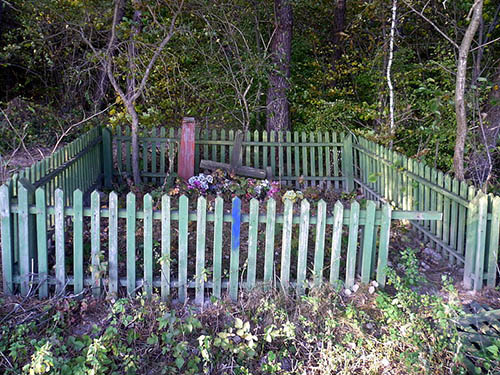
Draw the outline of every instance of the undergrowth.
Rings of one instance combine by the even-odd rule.
[[[367,287],[361,287],[354,295],[347,297],[328,287],[313,291],[308,296],[294,297],[275,292],[256,291],[242,296],[238,302],[214,301],[202,308],[161,302],[155,297],[150,300],[143,296],[128,300],[107,301],[88,298],[79,300],[68,298],[40,301],[3,298],[0,304],[0,369],[7,374],[227,374],[433,374],[467,373],[462,365],[463,347],[450,321],[460,313],[452,287],[446,284],[447,302],[439,297],[418,294],[411,287],[414,280],[389,271],[390,292],[384,291],[369,292]],[[490,367],[495,372],[493,360]]]

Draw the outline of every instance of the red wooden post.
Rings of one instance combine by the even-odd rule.
[[[180,146],[178,160],[178,176],[186,180],[194,175],[195,147],[195,119],[190,117],[184,117],[182,123],[182,130],[180,142]]]

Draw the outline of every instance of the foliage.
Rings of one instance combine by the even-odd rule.
[[[449,321],[459,313],[451,288],[447,287],[448,303],[439,297],[419,295],[408,287],[404,279],[390,273],[390,282],[396,293],[379,291],[372,295],[362,288],[348,298],[327,287],[302,297],[285,296],[276,292],[255,292],[242,296],[238,304],[214,300],[202,310],[160,302],[155,296],[151,301],[142,296],[135,299],[120,299],[114,302],[86,298],[82,300],[56,300],[48,304],[32,301],[29,311],[42,315],[45,319],[35,319],[25,314],[7,315],[10,303],[2,305],[0,317],[1,324],[0,349],[8,361],[0,360],[6,374],[22,372],[33,374],[53,373],[70,374],[93,374],[116,373],[137,374],[154,373],[175,374],[224,373],[237,374],[322,374],[337,373],[341,374],[404,373],[464,373],[460,361],[460,341]],[[490,358],[491,369],[499,364]]]

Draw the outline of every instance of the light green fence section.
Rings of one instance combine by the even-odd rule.
[[[277,214],[275,200],[264,203],[252,199],[249,212],[242,211],[239,198],[226,203],[220,197],[209,204],[203,196],[191,204],[186,196],[174,199],[166,195],[157,202],[148,194],[138,203],[132,193],[120,198],[113,192],[107,196],[93,191],[90,207],[83,207],[82,194],[78,189],[73,194],[73,206],[64,206],[64,193],[60,188],[55,191],[55,205],[48,205],[43,188],[37,188],[35,204],[27,204],[28,190],[19,186],[19,201],[9,200],[9,188],[5,185],[0,188],[2,239],[10,237],[13,213],[17,215],[19,231],[19,261],[15,263],[11,260],[12,250],[7,240],[2,245],[4,287],[6,292],[13,292],[18,288],[24,296],[37,287],[40,297],[46,297],[51,289],[58,293],[71,292],[78,294],[88,286],[95,296],[124,294],[133,295],[140,290],[150,294],[156,290],[165,299],[172,295],[183,301],[190,297],[201,303],[208,296],[220,297],[224,288],[234,300],[240,288],[266,287],[293,288],[299,293],[325,282],[352,287],[358,278],[364,283],[375,279],[383,287],[385,283],[391,220],[439,220],[442,215],[436,212],[393,211],[388,204],[377,210],[375,202],[369,202],[362,209],[357,201],[346,207],[340,202],[329,208],[325,202],[311,203],[305,200],[300,203],[285,202],[285,212]],[[30,235],[26,224],[31,216],[35,219],[37,232],[46,233],[50,217],[56,223],[53,247],[45,236],[38,237],[37,254],[30,254]]]
[[[368,198],[390,203],[394,207],[405,210],[438,211],[443,213],[443,221],[434,221],[424,220],[411,223],[420,232],[423,239],[431,243],[451,263],[464,268],[464,285],[468,288],[480,289],[485,285],[495,287],[499,270],[498,266],[500,198],[492,195],[487,196],[473,187],[425,164],[363,138],[359,137],[353,146],[355,163],[355,182]]]
[[[305,186],[322,186],[339,190],[347,190],[353,187],[352,138],[341,133],[323,132],[262,132],[257,131],[245,133],[242,145],[242,165],[257,168],[263,168],[270,166],[276,180],[288,185]],[[168,173],[177,171],[177,157],[179,138],[178,130],[161,128],[142,132],[139,136],[139,148],[141,176],[145,182],[160,183]],[[195,136],[195,173],[199,173],[199,162],[204,159],[225,163],[230,163],[235,134],[233,130],[197,130]],[[117,127],[113,133],[115,175],[131,174],[131,143],[130,128]]]

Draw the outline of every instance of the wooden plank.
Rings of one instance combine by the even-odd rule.
[[[355,201],[351,203],[349,222],[349,232],[347,253],[346,268],[345,287],[350,288],[354,285],[355,277],[356,261],[356,257],[358,241],[359,217],[360,211],[360,207],[359,202]]]
[[[17,190],[18,196],[18,212],[17,216],[18,222],[19,246],[19,262],[20,282],[21,296],[27,296],[29,292],[30,266],[29,245],[28,200],[28,189],[19,181]]]
[[[367,202],[366,209],[366,219],[364,229],[363,248],[362,255],[361,278],[361,282],[367,284],[370,278],[372,267],[373,252],[375,251],[374,247],[375,227],[376,203],[371,200]]]
[[[14,233],[12,229],[13,224],[10,206],[11,193],[8,185],[4,184],[0,186],[0,213],[1,235],[2,267],[3,289],[4,294],[10,295],[14,292],[13,275],[13,261],[14,255],[13,253],[14,249],[12,237]]]
[[[287,199],[286,199],[284,203],[283,219],[282,240],[281,260],[280,279],[282,289],[286,292],[288,291],[290,283],[291,248],[292,232],[293,210],[293,202]],[[300,208],[304,209],[303,204]],[[302,213],[301,215],[301,221],[303,218]]]
[[[305,146],[301,146],[302,150],[302,172],[301,176],[305,177],[309,176],[308,165],[308,160],[307,147]],[[307,136],[305,132],[301,132],[301,135],[302,141],[305,145],[307,141]],[[307,182],[306,185],[307,187]]]
[[[226,161],[226,148],[225,144],[221,144],[220,148],[221,150],[220,158],[220,162],[225,163]],[[225,129],[222,129],[221,132],[221,141],[225,141],[226,139],[226,133]]]
[[[3,291],[5,295],[11,295],[14,291],[13,273],[14,253],[15,248],[14,241],[14,237],[13,225],[15,220],[11,214],[10,206],[11,190],[14,186],[14,183],[11,179],[10,183],[4,184],[0,186],[0,216],[2,248],[2,273]]]
[[[316,157],[315,148],[316,147],[313,146],[309,147],[310,155],[310,176],[315,177],[316,175]],[[315,142],[314,133],[310,133],[310,142],[313,143]],[[311,184],[312,186],[316,186],[316,182],[313,180]]]
[[[258,145],[254,145],[254,165],[253,163],[254,168],[260,168],[260,154],[259,145],[257,144]],[[259,132],[256,130],[253,134],[253,141],[255,142],[259,142]],[[263,168],[265,168],[264,165]]]
[[[437,194],[435,190],[431,188],[430,195],[430,201],[431,199],[430,210],[432,211],[436,211],[437,209]],[[437,178],[438,172],[435,168],[431,168],[431,182],[436,185],[437,183]],[[431,221],[430,225],[430,229],[431,233],[435,235],[436,233],[436,228],[437,222],[435,221]]]
[[[498,255],[499,251],[500,229],[500,197],[496,196],[492,198],[492,208],[491,213],[492,213],[489,242],[488,266],[487,271],[487,286],[493,288],[496,286],[497,274],[497,266],[499,259]]]
[[[345,183],[345,192],[351,192],[354,188],[354,183],[353,179],[354,175],[353,153],[352,144],[352,134],[348,134],[344,139],[342,151],[342,168],[343,176],[346,178]]]
[[[297,271],[297,286],[296,288],[299,295],[303,294],[305,289],[307,286],[306,282],[307,260],[308,243],[309,235],[310,209],[310,205],[308,201],[304,199],[301,203],[300,221],[299,230],[298,258]]]
[[[467,207],[461,204],[459,206],[459,218],[458,231],[457,246],[457,250],[458,254],[463,255],[465,250],[465,243],[466,221],[466,215]],[[460,196],[465,199],[468,199],[468,185],[464,180],[460,184]]]
[[[452,199],[451,204],[451,208],[450,231],[450,247],[456,250],[457,248],[458,224],[458,203]],[[455,178],[453,178],[452,181],[451,191],[459,196],[460,193],[460,182]],[[455,257],[449,257],[449,264],[455,264],[456,261]]]
[[[331,177],[331,155],[332,149],[335,153],[336,148],[334,147],[326,146],[325,149],[325,164],[326,162],[325,169],[325,176],[327,177]],[[325,132],[324,138],[326,143],[330,143],[330,132]],[[332,184],[331,181],[327,180],[326,185],[328,189],[330,189]]]
[[[241,200],[237,197],[232,200],[232,209],[231,244],[230,262],[229,283],[229,295],[232,301],[236,301],[238,294],[238,285],[239,263],[240,240],[241,218]]]
[[[249,218],[248,251],[248,260],[247,283],[247,289],[250,290],[255,287],[256,277],[257,248],[258,238],[258,229],[259,207],[259,201],[256,199],[251,199],[250,202]]]
[[[158,145],[157,141],[153,141],[151,144],[151,172],[156,174],[157,170],[157,153]],[[156,128],[152,128],[154,129],[151,129],[151,135],[152,137],[156,137]],[[156,178],[152,178],[152,182],[155,184],[159,182]]]
[[[283,175],[284,177],[284,154],[283,145],[284,141],[283,136],[283,131],[279,131],[277,132],[278,142],[278,173],[279,179],[281,182]]]
[[[166,142],[160,142],[159,146],[160,150],[160,158],[159,163],[160,161],[159,169],[160,173],[166,173],[166,159],[167,153],[166,151],[168,143]],[[160,137],[162,138],[166,138],[166,132],[165,127],[161,127],[160,132]]]
[[[211,160],[216,161],[217,161],[217,146],[218,145],[214,144],[212,146],[212,153]],[[213,129],[211,135],[212,133],[212,140],[213,142],[217,141],[218,136],[217,135],[217,130],[215,129]]]
[[[251,147],[248,143],[247,146],[245,148],[245,162],[246,166],[252,166],[251,161]],[[247,142],[250,142],[251,140],[251,133],[247,131],[245,134],[245,138]]]
[[[196,254],[195,295],[195,303],[201,305],[204,303],[204,293],[206,273],[205,267],[206,231],[206,218],[207,202],[204,197],[200,196],[197,203],[197,224]]]
[[[83,291],[84,283],[83,254],[83,194],[81,190],[78,189],[73,192],[73,254],[74,294],[78,294]],[[40,223],[41,227],[37,228],[39,237],[44,224]],[[47,243],[45,236],[45,240],[39,241],[38,249],[40,250],[41,242]],[[46,223],[46,216],[44,220],[40,219]],[[40,269],[40,260],[39,262],[39,271]],[[40,210],[42,205],[40,203]]]
[[[135,296],[136,282],[136,207],[136,197],[134,193],[128,192],[126,199],[126,249],[127,287],[127,292],[129,296],[133,298]]]
[[[287,160],[286,164],[287,176],[292,176],[292,145],[291,147],[290,145],[286,147],[286,154]],[[292,135],[290,131],[286,131],[286,141],[289,143],[293,142],[292,141]],[[292,185],[292,181],[287,181],[287,185]]]
[[[108,285],[110,297],[115,299],[118,295],[118,195],[114,191],[109,194],[109,208],[108,231],[108,260],[109,278]]]
[[[294,177],[300,178],[299,177],[301,176],[300,169],[301,160],[300,159],[300,153],[299,138],[299,134],[296,130],[293,133],[294,144],[295,142],[294,149],[294,157],[293,161],[294,167]],[[300,187],[299,181],[297,178],[295,181],[295,187],[298,188]]]
[[[209,133],[208,129],[204,129],[202,132],[202,136],[203,140],[205,140],[206,143],[203,146],[203,158],[208,159],[209,157],[209,147],[208,143],[209,139]]]
[[[325,200],[320,200],[318,204],[317,220],[316,227],[315,245],[314,266],[314,273],[313,277],[314,281],[314,286],[318,287],[322,284],[323,278],[324,261],[325,253],[324,255],[325,242],[326,220],[326,214],[327,206]]]
[[[55,242],[56,264],[55,270],[56,282],[56,294],[64,295],[66,283],[65,258],[65,239],[64,216],[64,193],[62,189],[56,189],[55,194]]]
[[[149,298],[152,294],[153,290],[153,222],[152,201],[152,198],[150,194],[146,194],[143,198],[143,203],[144,217],[143,221],[144,241],[144,249],[143,247],[144,255],[144,283],[143,288]]]
[[[476,250],[475,254],[474,281],[474,290],[478,291],[482,289],[484,277],[484,270],[486,250],[486,239],[487,225],[488,203],[488,196],[481,192],[480,192],[479,196],[478,213],[477,236]]]
[[[270,149],[270,160],[271,168],[273,175],[273,176],[277,176],[276,169],[276,148],[275,146],[271,146]],[[270,132],[270,142],[275,143],[276,143],[276,132],[272,130]]]
[[[342,238],[342,227],[343,223],[344,207],[340,201],[336,201],[333,214],[334,216],[333,228],[332,229],[331,253],[330,276],[329,280],[331,285],[335,285],[339,282],[340,270],[340,266]]]
[[[436,208],[438,212],[443,212],[444,204],[444,195],[439,192],[437,192],[437,204]],[[440,239],[442,239],[443,233],[443,221],[438,221],[436,224],[436,236]],[[440,186],[444,186],[444,176],[443,172],[439,171],[438,170],[437,183]],[[436,245],[436,249],[437,251],[441,250],[441,254],[445,253],[445,249],[438,245]]]
[[[424,211],[429,211],[431,207],[431,203],[430,201],[431,193],[430,195],[431,190],[428,185],[424,185]],[[424,165],[424,176],[427,181],[430,181],[431,177],[431,169],[428,165]],[[424,227],[428,230],[430,230],[430,221],[425,221],[424,223]]]
[[[181,303],[185,303],[187,296],[187,289],[188,285],[187,274],[188,246],[188,198],[184,195],[182,195],[179,200],[179,219],[178,223],[179,227],[178,254],[178,278],[179,282],[178,291],[178,296]]]
[[[100,251],[100,197],[98,191],[93,191],[91,195],[91,264],[92,284],[91,282],[92,293],[94,297],[99,297],[101,292]]]
[[[450,245],[450,215],[451,203],[449,198],[445,196],[443,199],[443,231],[442,240],[446,245]],[[446,175],[444,179],[444,186],[447,191],[451,191],[451,179],[449,175]],[[447,251],[444,255],[444,259],[450,259],[449,253],[448,255]]]
[[[112,153],[111,132],[106,128],[102,128],[102,149],[103,161],[104,183],[105,188],[111,188],[112,178]],[[75,190],[74,189],[74,185],[72,185],[71,191]]]
[[[272,285],[273,279],[273,272],[275,240],[275,233],[276,211],[276,204],[275,200],[271,198],[267,203],[266,227],[265,240],[265,249],[264,272],[264,289],[268,289]]]
[[[268,148],[267,146],[263,146],[263,161],[262,168],[264,168],[264,169],[269,166],[268,159]],[[268,139],[268,136],[267,131],[263,131],[262,134],[262,142],[266,143]]]
[[[222,255],[223,233],[223,199],[219,196],[215,199],[214,218],[214,242],[213,246],[214,250],[213,261],[213,296],[217,298],[221,297],[222,266]]]
[[[37,213],[36,218],[37,240],[38,268],[39,290],[39,297],[44,298],[48,297],[48,268],[47,245],[47,209],[45,192],[43,188],[38,188],[35,193]],[[75,201],[75,215],[77,214],[78,202]],[[74,233],[77,233],[78,228],[74,226]],[[77,278],[75,273],[75,284],[76,286]]]
[[[146,130],[144,129],[141,133],[142,136],[139,139],[142,141],[138,143],[142,146],[142,158],[143,172],[145,173],[149,172],[148,167],[148,150],[149,144],[147,140],[146,139]],[[142,174],[144,184],[151,180]]]
[[[463,282],[465,289],[472,289],[473,281],[472,275],[474,267],[474,263],[476,256],[476,249],[478,229],[478,206],[479,202],[478,201],[479,197],[476,197],[470,201],[467,214],[467,224],[466,247]]]
[[[379,248],[378,256],[377,273],[376,278],[379,286],[384,287],[386,282],[387,265],[389,245],[392,210],[391,206],[389,204],[385,204],[382,208],[382,221],[380,229],[380,233]]]
[[[170,250],[171,244],[171,197],[164,193],[161,200],[161,257],[160,261],[161,273],[161,298],[163,302],[166,302],[170,294],[170,281],[171,254]]]
[[[338,147],[334,146],[332,151],[333,155],[333,168],[334,176],[340,176],[339,170],[338,153]],[[332,140],[335,144],[337,141],[337,133],[333,131],[332,136]],[[335,181],[334,184],[336,190],[340,190],[340,185],[339,181]]]
[[[318,151],[318,168],[317,173],[319,177],[323,177],[325,175],[324,172],[324,163],[323,152],[324,146],[319,146],[317,147]],[[323,142],[322,133],[318,131],[317,136],[318,142],[321,143]],[[325,181],[321,180],[320,179],[319,186],[324,189],[324,185],[323,187]]]

